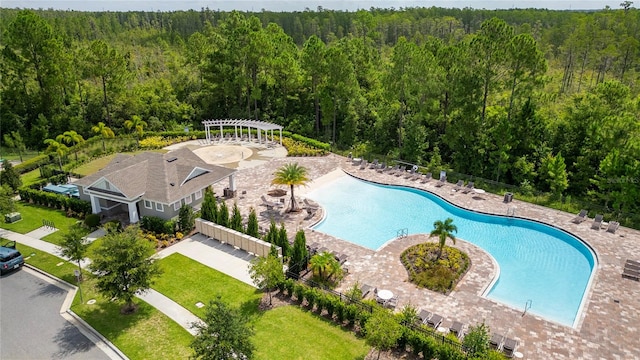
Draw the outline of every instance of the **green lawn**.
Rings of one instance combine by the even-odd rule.
[[[366,345],[364,340],[358,338],[350,331],[343,329],[328,321],[308,312],[302,310],[296,306],[284,306],[267,311],[257,318],[254,325],[256,332],[254,339],[256,346],[256,359],[267,360],[320,359],[329,360],[364,359],[370,348]]]
[[[295,306],[281,307],[261,313],[257,307],[261,294],[254,288],[217,271],[179,254],[174,254],[158,261],[164,272],[153,288],[167,296],[200,317],[204,314],[204,308],[200,309],[195,306],[196,301],[206,303],[218,295],[225,301],[236,307],[240,307],[244,315],[252,317],[255,330],[256,358],[261,360],[320,359],[363,359],[369,350],[363,339],[357,338],[353,333],[311,313],[302,310]]]
[[[120,315],[121,304],[108,301],[95,290],[95,281],[90,274],[85,272],[85,279],[81,286],[81,291],[84,304],[80,302],[81,292],[76,293],[71,309],[113,343],[131,359],[188,359],[192,353],[189,346],[193,337],[183,328],[165,315],[140,299],[135,300],[139,306],[137,313],[130,315]],[[76,284],[74,273],[78,266],[65,261],[55,256],[18,243],[17,247],[25,257],[27,263],[70,283]],[[85,304],[89,299],[97,299],[96,303],[92,305]]]
[[[73,172],[83,175],[87,176],[92,174],[103,168],[114,158],[115,158],[116,154],[112,154],[97,159],[89,162],[78,167],[73,170]]]
[[[16,211],[21,213],[22,220],[14,223],[8,224],[4,222],[4,218],[0,219],[1,222],[0,227],[23,234],[25,234],[38,228],[43,226],[43,220],[45,219],[53,222],[56,228],[66,231],[71,225],[75,224],[78,220],[74,218],[70,218],[66,216],[65,212],[44,207],[32,204],[27,204],[23,202],[16,202]]]
[[[59,228],[59,230],[42,238],[41,240],[48,242],[53,244],[60,245],[64,237],[67,233],[70,225],[64,228]],[[86,235],[90,233],[90,231],[84,227],[80,229],[83,233],[83,235]]]
[[[167,296],[198,316],[202,317],[205,313],[204,308],[198,308],[195,304],[200,301],[205,304],[219,296],[226,302],[235,307],[242,307],[246,314],[252,314],[257,312],[259,300],[263,296],[257,289],[218,271],[182,255],[176,253],[158,261],[163,271],[163,275],[157,280],[153,288]]]
[[[40,175],[40,169],[38,168],[31,171],[22,174],[20,177],[23,186],[28,186],[33,184],[41,180]]]

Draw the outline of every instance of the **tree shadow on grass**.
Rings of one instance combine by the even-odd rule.
[[[108,339],[112,340],[136,325],[139,322],[144,321],[152,317],[154,308],[141,300],[136,300],[137,310],[135,313],[127,314],[122,314],[121,310],[124,305],[122,302],[108,301],[103,300],[91,305],[76,305],[71,309],[78,314],[95,329]]]

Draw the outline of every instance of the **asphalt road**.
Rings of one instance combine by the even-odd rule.
[[[94,360],[109,359],[106,354],[97,347],[74,326],[65,320],[59,313],[67,292],[61,288],[43,280],[25,268],[2,276],[0,280],[0,360],[37,359],[87,359]]]

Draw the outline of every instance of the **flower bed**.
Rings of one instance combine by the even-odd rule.
[[[468,269],[470,262],[469,257],[463,252],[455,248],[445,246],[442,251],[441,257],[437,260],[437,256],[439,249],[438,244],[430,243],[423,243],[411,247],[405,250],[401,255],[401,260],[409,275],[409,280],[413,283],[421,287],[446,294],[452,290],[460,279]]]

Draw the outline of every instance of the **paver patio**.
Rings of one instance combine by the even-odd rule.
[[[621,278],[621,274],[626,258],[640,259],[640,231],[621,227],[615,234],[590,229],[590,220],[577,225],[571,222],[575,215],[515,200],[508,204],[503,203],[502,197],[487,193],[481,196],[452,192],[453,184],[448,184],[440,188],[434,186],[436,179],[424,184],[352,165],[346,158],[333,154],[323,157],[275,158],[250,168],[240,167],[237,175],[238,197],[227,201],[230,208],[237,202],[243,214],[247,214],[252,206],[257,210],[261,227],[267,228],[272,217],[277,223],[284,222],[290,237],[299,229],[305,229],[308,244],[316,242],[331,250],[347,254],[349,272],[340,288],[348,288],[356,281],[391,290],[399,295],[398,309],[407,304],[443,315],[446,319],[442,325],[447,328],[453,320],[473,325],[484,321],[492,330],[519,341],[518,351],[528,359],[640,359],[640,343],[637,339],[640,320],[640,282]],[[282,210],[267,210],[262,204],[260,197],[275,187],[269,184],[276,169],[289,162],[297,162],[308,169],[311,182],[307,188],[295,188],[296,197],[303,197],[308,190],[345,172],[357,177],[382,183],[409,186],[430,191],[461,207],[493,214],[505,215],[508,209],[515,207],[515,216],[537,220],[564,229],[585,241],[597,253],[598,265],[576,328],[569,327],[543,319],[529,313],[522,317],[523,309],[515,309],[480,296],[490,284],[497,271],[496,265],[486,252],[460,238],[455,246],[470,254],[472,266],[453,292],[445,295],[419,288],[408,282],[408,276],[399,259],[400,253],[409,246],[430,240],[427,234],[419,234],[392,241],[377,251],[368,249],[313,230],[309,227],[321,219],[323,213],[319,212],[310,218],[305,212],[289,214]],[[214,189],[217,194],[222,194],[222,186]]]

